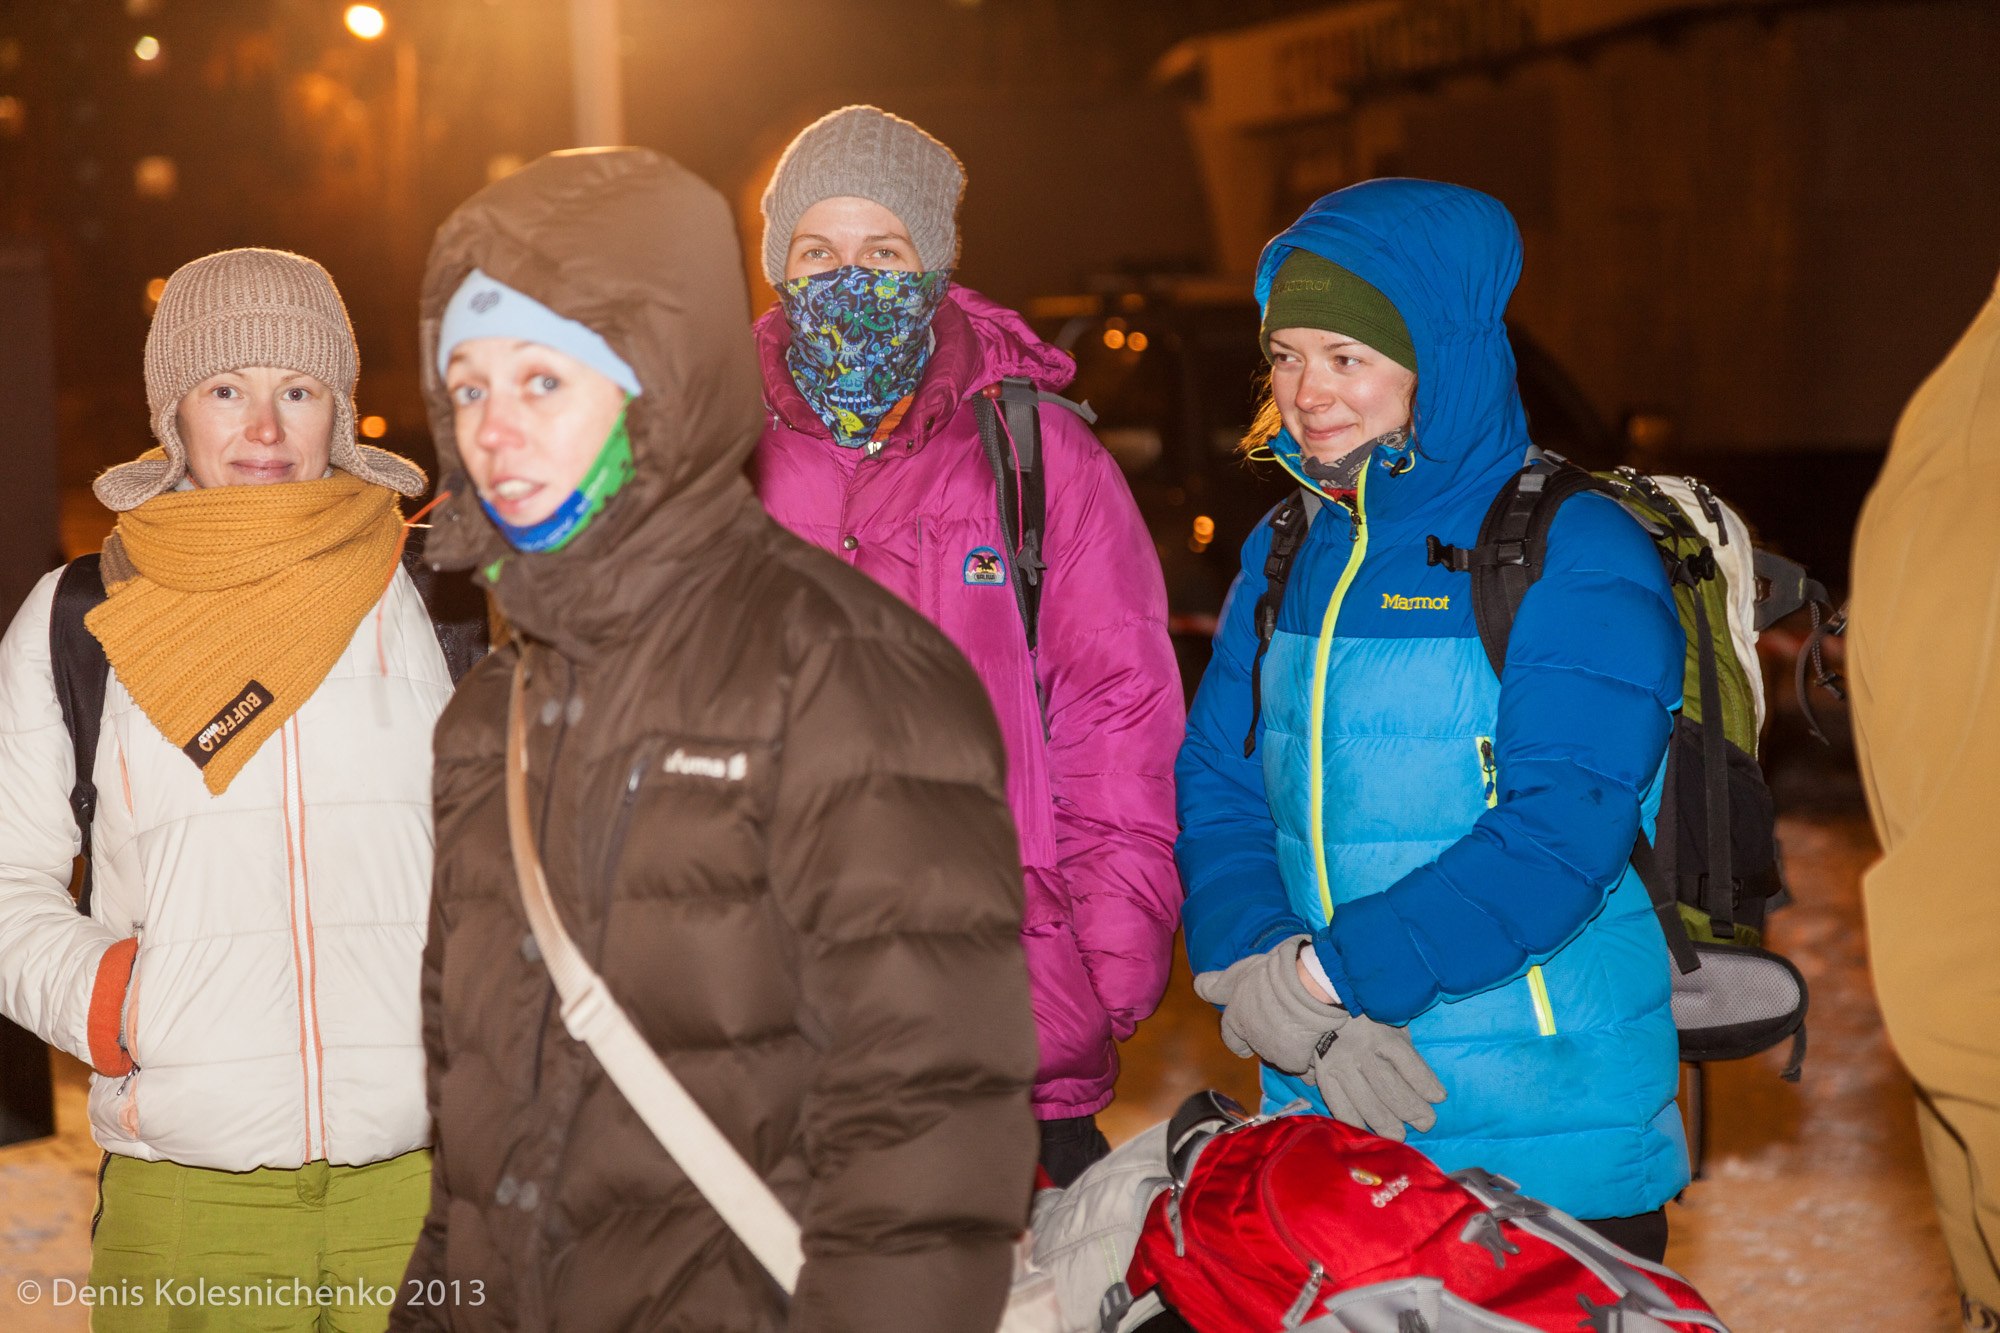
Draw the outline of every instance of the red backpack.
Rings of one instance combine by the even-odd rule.
[[[1175,1186],[1152,1203],[1127,1279],[1130,1300],[1155,1292],[1199,1333],[1531,1333],[1535,1329],[1594,1333],[1693,1333],[1726,1327],[1691,1285],[1674,1273],[1615,1247],[1569,1216],[1521,1195],[1511,1182],[1476,1169],[1446,1175],[1418,1151],[1315,1114],[1245,1119],[1228,1099],[1210,1093],[1205,1112],[1191,1101],[1169,1130]]]

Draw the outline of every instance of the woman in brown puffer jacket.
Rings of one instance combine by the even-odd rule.
[[[441,567],[478,567],[514,637],[468,677],[440,722],[436,742],[437,872],[422,997],[437,1148],[432,1205],[391,1325],[403,1329],[990,1332],[998,1320],[1030,1188],[1036,1140],[1026,1096],[1037,1059],[1020,943],[1021,886],[994,716],[972,671],[933,628],[872,582],[782,532],[764,516],[741,473],[760,430],[759,378],[734,227],[720,195],[674,164],[643,150],[602,150],[549,156],[471,198],[438,233],[423,294],[426,392],[449,491],[427,549]],[[510,680],[524,672],[528,792],[541,858],[563,923],[655,1050],[802,1223],[806,1264],[791,1305],[711,1210],[561,1019],[518,896],[506,822],[502,762]],[[486,343],[509,355],[546,344],[608,373],[627,395],[603,453],[554,518],[534,512],[532,466],[502,461],[569,390],[558,375],[534,371],[523,394],[467,378],[454,347],[476,318],[498,321]],[[478,426],[508,401],[512,426]]]

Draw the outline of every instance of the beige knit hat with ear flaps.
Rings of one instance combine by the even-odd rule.
[[[184,265],[168,279],[147,338],[144,360],[152,428],[161,449],[98,476],[92,489],[112,511],[127,511],[178,485],[187,472],[187,450],[177,430],[176,412],[187,392],[213,375],[251,367],[272,367],[312,375],[333,391],[335,409],[330,465],[413,498],[426,489],[423,471],[397,454],[357,444],[353,392],[358,374],[358,352],[343,303],[327,271],[313,260],[283,251],[247,247],[215,253]]]

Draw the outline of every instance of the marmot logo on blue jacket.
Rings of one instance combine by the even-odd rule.
[[[1381,609],[1395,611],[1437,611],[1448,610],[1450,605],[1450,597],[1410,596],[1399,594],[1383,593]]]

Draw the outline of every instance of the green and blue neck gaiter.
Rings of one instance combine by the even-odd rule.
[[[482,496],[481,505],[509,545],[523,553],[540,553],[560,550],[582,532],[610,500],[635,474],[625,410],[621,410],[602,449],[574,490],[550,516],[534,524],[518,526],[505,522]]]

